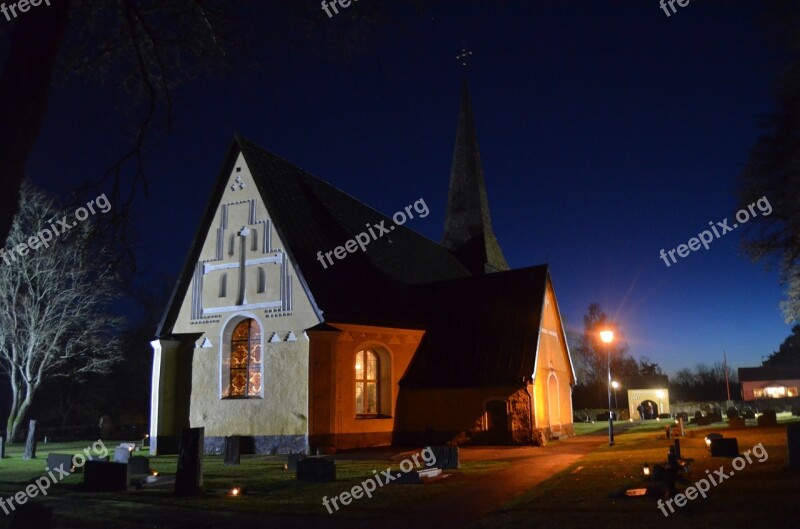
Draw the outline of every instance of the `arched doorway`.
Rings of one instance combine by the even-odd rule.
[[[651,400],[643,400],[639,405],[637,409],[641,420],[651,420],[657,418],[659,413],[658,404]]]
[[[548,379],[547,391],[548,399],[548,422],[552,432],[557,432],[561,430],[560,411],[559,386],[557,377],[552,372]]]
[[[508,434],[508,425],[507,406],[505,401],[501,400],[494,400],[486,403],[486,410],[488,422],[488,438],[487,440],[489,445],[507,445],[509,437]]]

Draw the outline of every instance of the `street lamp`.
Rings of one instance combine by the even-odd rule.
[[[608,397],[609,419],[609,446],[614,446],[613,422],[611,404],[611,382],[610,359],[610,344],[614,338],[614,333],[610,330],[604,330],[599,333],[602,342],[606,344],[607,360],[608,384]]]
[[[612,381],[612,386],[614,390],[614,408],[616,409],[618,408],[617,397],[617,391],[621,384],[617,381]]]
[[[658,412],[657,416],[663,413],[662,406],[662,400],[664,396],[664,392],[661,390],[657,390],[656,394],[659,400],[659,403]]]

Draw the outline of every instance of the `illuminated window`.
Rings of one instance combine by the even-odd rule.
[[[773,386],[769,386],[764,388],[757,388],[753,390],[754,398],[775,398],[794,397],[798,395],[797,387]]]
[[[355,366],[356,406],[356,415],[377,415],[378,411],[378,356],[374,351],[368,350],[363,350],[356,353]]]
[[[230,397],[239,398],[260,397],[262,381],[261,376],[262,357],[261,342],[261,332],[260,327],[254,319],[247,319],[240,322],[233,331],[231,339],[230,370]]]

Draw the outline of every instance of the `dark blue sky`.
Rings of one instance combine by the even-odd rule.
[[[740,252],[738,229],[667,268],[658,253],[684,243],[714,222],[736,214],[733,192],[748,151],[760,133],[764,116],[773,110],[772,92],[786,59],[764,27],[762,2],[692,2],[667,19],[656,0],[580,2],[439,2],[423,16],[409,16],[346,61],[318,51],[282,49],[263,59],[263,67],[240,68],[222,77],[198,80],[175,91],[175,128],[150,142],[145,159],[151,193],[138,198],[132,226],[138,232],[137,253],[142,284],[164,275],[177,276],[234,131],[238,132],[387,214],[423,197],[432,213],[407,225],[436,241],[441,239],[462,72],[454,59],[464,38],[474,55],[469,77],[495,232],[512,268],[549,262],[563,315],[569,327],[579,331],[589,302],[597,302],[620,323],[634,356],[647,355],[669,371],[721,360],[725,350],[733,367],[756,365],[790,334],[777,306],[783,297],[776,273],[752,263]],[[99,175],[128,147],[124,101],[113,86],[92,87],[71,83],[55,88],[50,111],[29,167],[33,180],[56,192]]]

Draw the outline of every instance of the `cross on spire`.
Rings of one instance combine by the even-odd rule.
[[[462,48],[461,52],[456,56],[456,60],[460,62],[462,67],[466,68],[470,59],[474,52],[469,51],[465,48]]]

